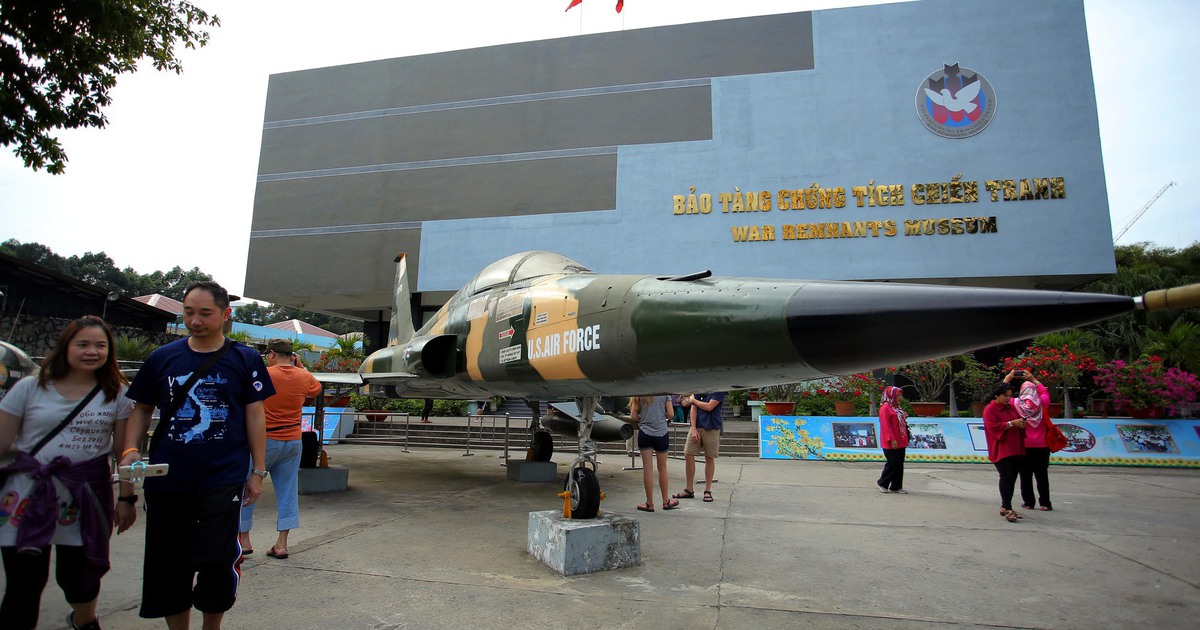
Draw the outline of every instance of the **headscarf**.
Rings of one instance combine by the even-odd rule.
[[[891,407],[895,412],[902,426],[906,425],[906,420],[907,414],[901,406],[899,401],[903,393],[901,388],[894,386],[889,386],[884,389],[882,394],[883,398],[883,403]]]
[[[1043,412],[1039,392],[1036,384],[1027,380],[1021,385],[1019,397],[1012,401],[1019,413],[1026,421],[1029,426],[1034,428],[1038,427],[1043,417]]]

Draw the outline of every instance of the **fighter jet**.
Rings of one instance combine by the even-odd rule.
[[[396,256],[395,302],[387,347],[368,356],[357,375],[322,375],[324,380],[365,384],[374,396],[482,399],[495,395],[525,399],[539,420],[532,447],[534,460],[549,461],[553,442],[548,430],[565,431],[579,438],[579,455],[571,464],[567,483],[574,518],[591,518],[597,515],[600,497],[595,473],[596,439],[623,439],[631,433],[597,405],[600,398],[696,391],[721,391],[822,378],[952,355],[1098,321],[1135,310],[1200,305],[1200,285],[1153,292],[1139,298],[1081,293],[845,281],[816,281],[712,276],[710,270],[682,276],[599,275],[557,252],[531,251],[508,256],[486,267],[457,293],[420,330],[413,330],[405,255]],[[538,401],[575,401],[565,418],[562,404],[540,419]]]

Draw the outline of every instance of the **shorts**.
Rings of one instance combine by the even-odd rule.
[[[690,439],[690,431],[686,441],[684,454],[694,456],[703,453],[707,459],[716,459],[718,456],[720,435],[721,431],[714,429],[697,429],[700,437],[699,442]]]
[[[656,452],[669,452],[669,434],[658,436],[650,436],[639,430],[637,434],[637,446],[639,451],[646,450],[652,450]]]
[[[138,614],[144,618],[161,618],[195,608],[204,613],[222,613],[233,607],[240,580],[241,548],[238,541],[238,530],[244,487],[241,483],[188,491],[145,491],[147,510],[142,604]]]

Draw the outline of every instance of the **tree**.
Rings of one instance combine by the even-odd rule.
[[[44,167],[51,175],[63,173],[67,157],[53,131],[60,129],[106,126],[107,119],[101,110],[112,102],[108,91],[116,85],[117,75],[134,72],[140,59],[149,57],[155,69],[182,73],[182,66],[176,55],[177,44],[192,49],[206,45],[210,34],[204,28],[219,26],[219,19],[184,0],[0,0],[0,144],[14,147],[14,152],[33,171]]]

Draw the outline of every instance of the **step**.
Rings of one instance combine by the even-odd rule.
[[[407,439],[405,422],[401,420],[358,421],[353,433],[341,439],[339,443],[388,445],[404,447],[468,449],[468,428],[464,418],[461,424],[421,423],[407,422]],[[721,438],[721,456],[757,457],[759,453],[759,442],[757,434],[744,430],[726,432]],[[499,424],[485,424],[482,428],[476,424],[470,427],[470,449],[475,450],[504,450],[504,428],[501,418]],[[528,418],[522,418],[519,422],[510,424],[508,436],[509,453],[524,453],[529,441]],[[555,435],[555,448],[556,452],[577,452],[577,443],[574,439]],[[622,443],[599,443],[601,455],[626,454],[626,445]],[[683,438],[683,427],[673,427],[673,441],[677,444],[670,454],[682,456],[678,444]]]

